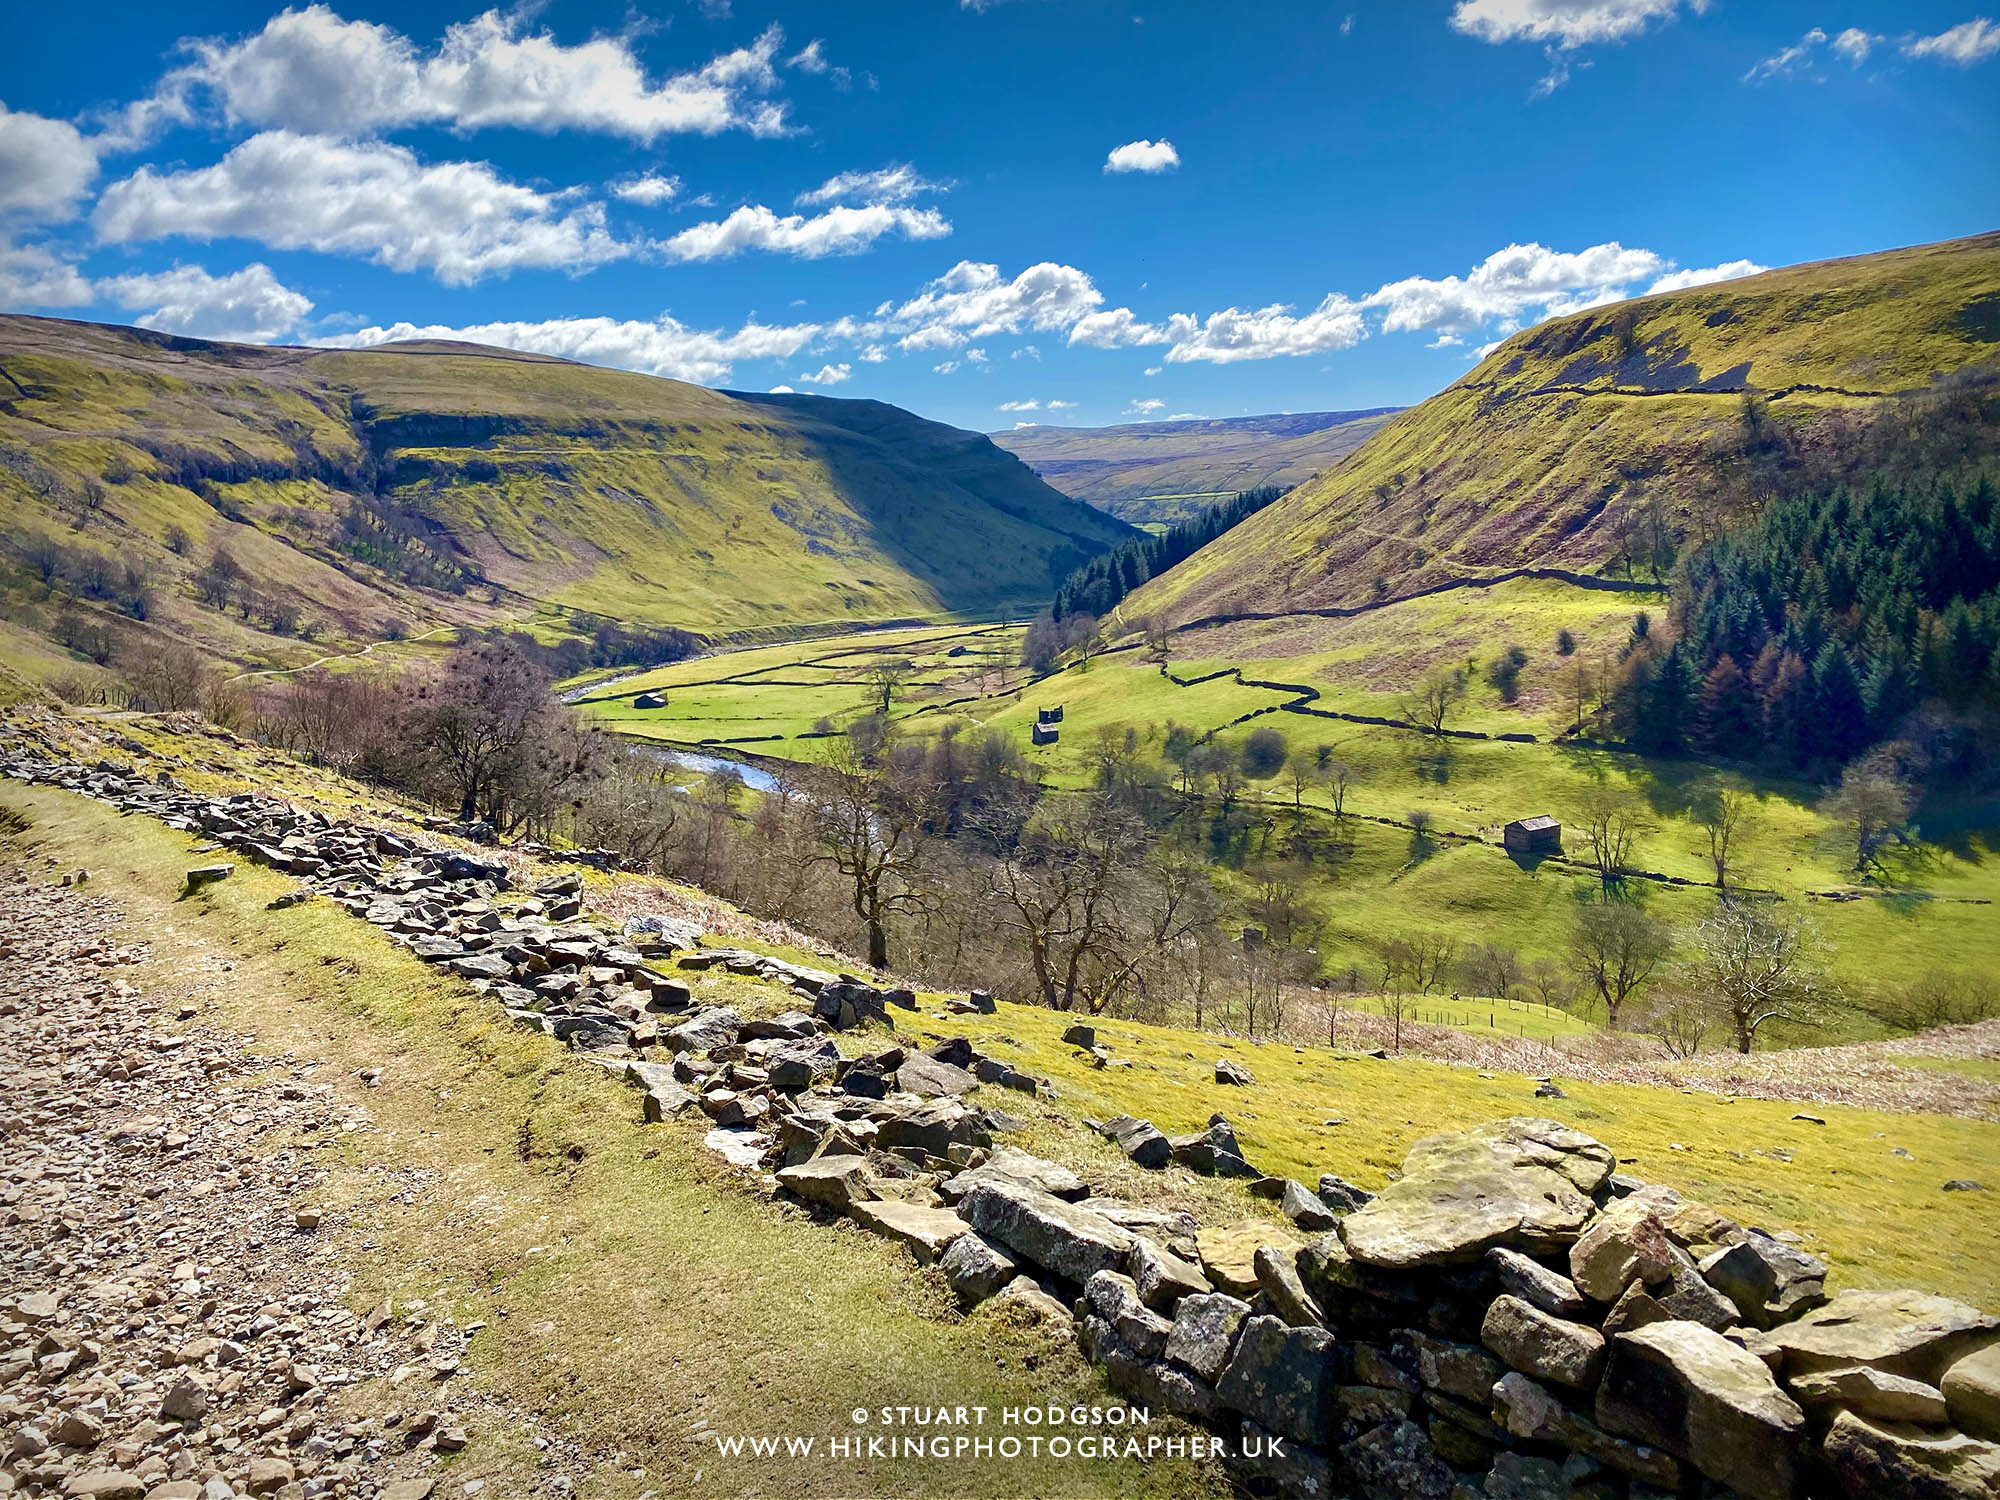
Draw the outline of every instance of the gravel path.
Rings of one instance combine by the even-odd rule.
[[[348,1305],[354,1275],[313,1196],[345,1135],[370,1128],[366,1112],[342,1103],[309,1060],[251,1054],[248,1040],[200,1025],[202,994],[228,981],[226,957],[174,976],[170,996],[143,994],[129,977],[146,954],[113,906],[67,875],[0,864],[0,1494],[215,1500],[238,1495],[406,1500],[481,1494],[485,1484],[441,1477],[444,1456],[468,1445],[467,1427],[522,1423],[521,1413],[500,1413],[458,1372],[462,1351],[477,1329],[430,1317],[420,1301],[357,1312]],[[571,1481],[551,1466],[533,1489],[561,1494]]]

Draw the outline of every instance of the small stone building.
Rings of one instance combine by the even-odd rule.
[[[1048,724],[1060,724],[1064,717],[1064,708],[1061,704],[1052,708],[1042,708],[1038,710],[1038,718],[1041,723]]]
[[[668,700],[664,695],[654,692],[642,692],[634,698],[634,707],[638,709],[656,709],[666,707]]]
[[[1038,746],[1057,743],[1060,731],[1056,724],[1043,720],[1036,723],[1031,729],[1031,744]]]
[[[1561,823],[1547,814],[1508,822],[1503,831],[1503,844],[1508,852],[1522,854],[1559,854],[1561,850]]]

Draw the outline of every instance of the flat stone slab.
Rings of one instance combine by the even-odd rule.
[[[1373,1200],[1340,1220],[1339,1235],[1357,1262],[1395,1269],[1470,1263],[1496,1244],[1545,1255],[1575,1242],[1594,1211],[1590,1196],[1606,1182],[1615,1164],[1611,1152],[1595,1140],[1555,1120],[1515,1117],[1464,1130],[1419,1139],[1406,1157],[1402,1176]]]
[[[1937,1386],[1946,1369],[1966,1355],[2000,1341],[2000,1319],[1947,1297],[1908,1290],[1844,1292],[1831,1302],[1769,1332],[1771,1340],[1781,1352],[1787,1376],[1851,1365],[1863,1365]]]
[[[1081,1286],[1097,1271],[1122,1269],[1134,1245],[1134,1235],[1085,1207],[1001,1178],[980,1183],[960,1201],[959,1211],[969,1223],[1029,1260]]]
[[[950,1209],[928,1207],[894,1200],[851,1202],[848,1211],[857,1222],[874,1232],[896,1240],[908,1247],[920,1263],[928,1264],[935,1260],[958,1238],[971,1231],[971,1226]]]
[[[761,1164],[762,1158],[772,1141],[771,1136],[762,1132],[739,1127],[719,1127],[708,1131],[704,1138],[704,1145],[734,1165],[753,1169]]]

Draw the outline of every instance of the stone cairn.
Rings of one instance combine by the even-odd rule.
[[[106,761],[88,769],[20,749],[0,756],[0,772],[107,800],[306,879],[291,901],[318,891],[642,1091],[645,1119],[707,1118],[706,1145],[743,1168],[773,1172],[779,1193],[898,1241],[943,1275],[966,1307],[991,1302],[1072,1334],[1117,1393],[1223,1435],[1249,1488],[1312,1500],[1663,1500],[2000,1499],[2000,1317],[1917,1290],[1825,1292],[1826,1265],[1787,1237],[1742,1226],[1670,1189],[1621,1175],[1608,1148],[1556,1120],[1516,1117],[1417,1141],[1396,1181],[1376,1196],[1328,1173],[1315,1187],[1258,1173],[1224,1117],[1177,1138],[1130,1116],[1090,1123],[1137,1165],[1243,1178],[1285,1217],[1221,1226],[1099,1195],[1073,1170],[999,1143],[1020,1122],[966,1098],[982,1084],[1049,1095],[1048,1086],[958,1039],[846,1058],[829,1035],[916,1005],[915,995],[736,948],[706,947],[687,923],[639,917],[614,934],[585,917],[573,874],[505,906],[506,865],[248,795],[203,798]],[[810,1004],[764,1020],[694,1003],[689,987],[654,966],[674,956],[681,969],[720,968],[792,987]],[[980,992],[948,1002],[960,1013],[991,1013],[991,996]],[[1248,1087],[1249,1074],[1219,1063],[1218,1081]],[[1096,1053],[1095,1033],[1077,1026],[1065,1040]]]

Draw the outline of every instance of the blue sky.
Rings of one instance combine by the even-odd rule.
[[[513,8],[348,3],[297,8],[194,2],[15,8],[0,76],[0,307],[263,341],[365,344],[419,332],[511,344],[718,385],[876,397],[971,428],[1345,408],[1415,401],[1455,379],[1484,345],[1551,314],[1651,288],[1993,229],[2000,216],[2000,25],[1968,1],[1844,4],[1842,0],[1416,0],[1376,5],[1049,0],[888,0],[867,6],[683,0]]]

